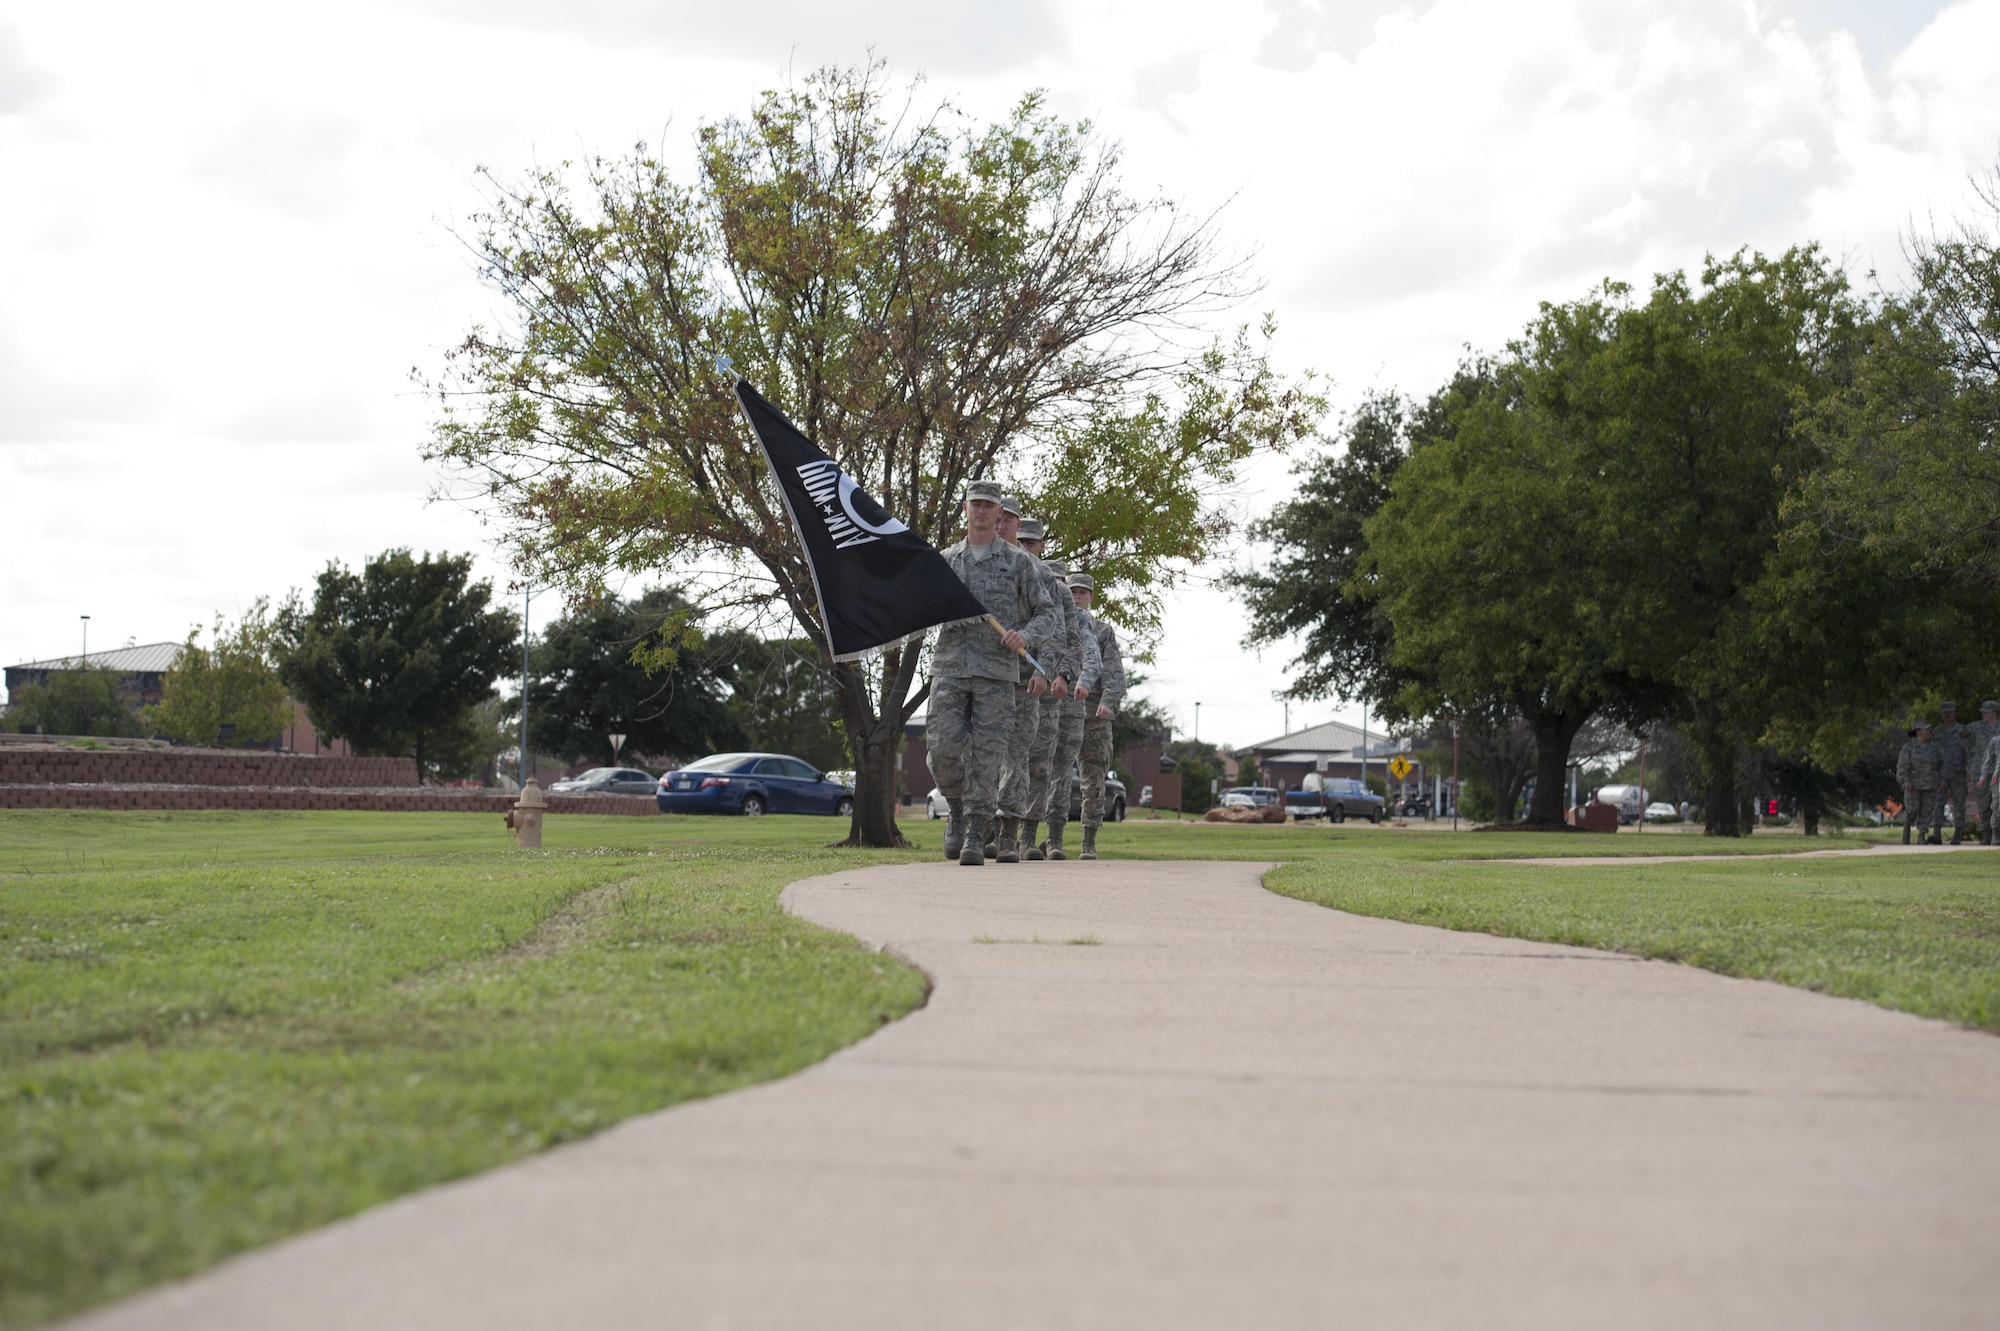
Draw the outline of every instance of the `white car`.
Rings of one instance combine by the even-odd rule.
[[[1219,803],[1220,807],[1227,808],[1257,808],[1257,803],[1253,797],[1245,791],[1233,790],[1222,794]]]
[[[926,798],[928,817],[933,820],[948,817],[949,809],[948,802],[938,789],[933,787]]]
[[[1657,821],[1678,818],[1680,813],[1675,805],[1663,802],[1655,802],[1650,804],[1645,809],[1644,814],[1646,821]]]

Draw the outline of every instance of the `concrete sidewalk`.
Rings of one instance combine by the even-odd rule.
[[[1842,1000],[1622,957],[1352,917],[1263,892],[1257,866],[1223,863],[1075,862],[963,869],[945,864],[858,871],[793,885],[785,899],[800,915],[897,949],[937,979],[929,1008],[794,1078],[653,1115],[520,1165],[389,1205],[84,1320],[95,1328],[1739,1326],[1991,1326],[2000,1320],[2000,1040]]]

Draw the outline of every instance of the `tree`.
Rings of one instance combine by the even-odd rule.
[[[679,591],[653,588],[631,602],[609,597],[573,610],[546,628],[529,655],[529,734],[534,752],[613,763],[612,732],[625,735],[623,754],[633,762],[643,755],[689,760],[744,743],[742,730],[728,707],[730,671],[713,643],[692,619],[690,607]],[[654,656],[634,652],[652,639]],[[650,670],[641,660],[662,662]]]
[[[274,740],[293,716],[290,701],[271,655],[272,633],[268,603],[261,598],[230,628],[218,614],[212,629],[212,647],[201,646],[201,629],[192,629],[172,668],[164,674],[162,700],[147,711],[147,727],[179,743],[235,747]]]
[[[1303,645],[1292,661],[1286,696],[1308,700],[1336,696],[1368,702],[1378,714],[1402,720],[1398,698],[1413,675],[1393,660],[1393,623],[1355,576],[1368,549],[1366,525],[1388,499],[1395,474],[1415,447],[1450,430],[1464,408],[1492,391],[1492,368],[1482,362],[1469,362],[1420,409],[1393,392],[1369,393],[1345,420],[1335,445],[1301,460],[1295,467],[1296,495],[1250,526],[1249,537],[1274,547],[1269,564],[1235,571],[1229,579],[1251,615],[1245,645],[1254,649],[1300,637]]]
[[[1617,661],[1663,694],[1651,711],[1685,722],[1704,780],[1705,831],[1715,836],[1742,832],[1737,769],[1774,721],[1774,668],[1790,656],[1771,616],[1775,581],[1785,569],[1782,508],[1789,493],[1820,464],[1820,451],[1801,423],[1801,409],[1847,375],[1863,313],[1848,294],[1845,277],[1808,246],[1773,259],[1747,252],[1705,264],[1698,291],[1679,274],[1660,277],[1644,305],[1620,307],[1598,354],[1564,362],[1546,389],[1550,414],[1590,445],[1578,474],[1589,479],[1600,569],[1643,570],[1649,575],[1621,577],[1594,600]],[[1816,600],[1807,613],[1827,625],[1859,612],[1847,635],[1816,650],[1851,653],[1880,611],[1862,596],[1841,607]]]
[[[1192,740],[1169,741],[1163,748],[1164,755],[1175,760],[1181,780],[1181,810],[1192,813],[1203,813],[1209,809],[1214,799],[1213,788],[1220,779],[1215,747]]]
[[[2000,165],[1975,184],[1973,215],[1950,228],[1906,241],[1913,281],[1908,291],[1885,298],[1867,333],[1853,378],[1819,400],[1807,424],[1827,454],[1826,463],[1798,495],[1794,511],[1810,519],[1830,540],[1878,549],[1906,569],[1940,573],[1983,594],[2000,585],[2000,387]]]
[[[1594,301],[1548,308],[1508,359],[1494,368],[1490,388],[1451,418],[1449,432],[1413,452],[1394,477],[1389,498],[1364,527],[1366,546],[1349,584],[1350,594],[1379,603],[1394,629],[1388,662],[1401,673],[1394,706],[1405,717],[1466,718],[1497,731],[1509,714],[1521,717],[1535,735],[1536,759],[1528,824],[1560,827],[1571,744],[1582,726],[1605,707],[1622,704],[1633,684],[1618,668],[1595,603],[1601,591],[1602,530],[1586,499],[1593,480],[1576,463],[1587,443],[1552,420],[1539,390],[1555,365],[1591,353],[1606,337],[1607,312]]]
[[[910,529],[939,547],[954,539],[964,482],[980,475],[1028,479],[1058,526],[1054,545],[1124,576],[1104,606],[1119,623],[1144,625],[1160,589],[1228,530],[1219,496],[1250,451],[1281,447],[1311,428],[1319,402],[1271,370],[1265,344],[1242,338],[1190,355],[1188,321],[1245,293],[1240,267],[1218,257],[1209,222],[1184,220],[1168,201],[1134,201],[1117,184],[1118,153],[1025,97],[1005,121],[979,129],[949,107],[891,106],[881,65],[825,70],[761,98],[750,116],[701,128],[696,180],[685,184],[648,151],[538,172],[518,186],[497,185],[469,243],[510,312],[506,329],[474,328],[434,383],[440,414],[427,455],[472,481],[522,564],[587,598],[612,570],[715,567],[714,594],[747,609],[783,609],[817,644],[825,641],[809,569],[714,358],[721,353]],[[894,760],[905,726],[927,697],[921,646],[904,643],[867,662],[823,662],[832,680],[858,778],[850,843],[896,846]],[[1099,465],[1152,480],[1143,507],[1074,479],[1061,449],[1100,448]],[[1193,524],[1158,521],[1158,512],[1199,515]]]
[[[13,692],[5,719],[20,732],[54,735],[133,737],[141,733],[137,714],[120,693],[124,677],[119,672],[101,667],[52,670],[45,683],[24,685]]]
[[[437,738],[463,730],[467,711],[493,696],[494,681],[517,660],[519,620],[511,611],[490,608],[491,584],[471,581],[471,556],[413,557],[407,549],[394,549],[368,560],[359,576],[334,561],[319,575],[310,609],[295,592],[278,612],[273,640],[281,677],[322,735],[345,738],[358,754],[414,755],[424,774],[437,776]]]
[[[750,749],[790,754],[825,770],[845,768],[850,756],[839,697],[833,679],[813,641],[799,638],[763,639],[742,633],[717,644],[718,655],[728,666],[732,687],[727,714]]]

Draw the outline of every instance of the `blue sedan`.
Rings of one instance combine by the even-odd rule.
[[[801,760],[788,755],[761,753],[729,753],[710,756],[660,777],[655,798],[662,813],[739,813],[753,818],[770,812],[851,816],[854,808],[852,790]]]

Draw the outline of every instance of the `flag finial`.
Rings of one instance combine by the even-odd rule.
[[[724,375],[733,377],[734,369],[733,359],[727,355],[717,355],[714,362],[717,370]]]

